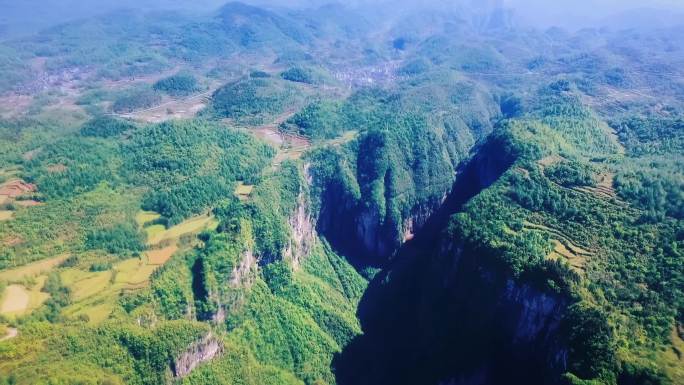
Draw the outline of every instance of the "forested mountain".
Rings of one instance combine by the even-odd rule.
[[[567,30],[524,28],[512,11],[495,6],[354,8],[336,3],[303,9],[228,3],[211,10],[123,10],[66,22],[0,45],[0,384],[459,384],[684,385],[684,34],[681,27]]]

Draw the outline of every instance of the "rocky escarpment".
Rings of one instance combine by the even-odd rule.
[[[374,263],[381,263],[391,256],[408,240],[412,239],[417,232],[427,223],[430,218],[439,208],[447,195],[447,190],[442,194],[438,194],[430,199],[416,204],[411,209],[407,216],[402,218],[399,225],[392,223],[384,223],[377,212],[367,208],[361,209],[353,221],[353,225],[349,228],[355,236],[356,247],[357,251],[353,254],[374,256]]]
[[[479,385],[509,383],[556,384],[559,376],[567,370],[568,351],[561,329],[568,300],[559,294],[546,292],[527,283],[523,283],[507,277],[507,273],[499,271],[491,266],[483,266],[479,256],[472,250],[459,250],[450,257],[459,260],[456,268],[449,274],[442,276],[446,293],[440,305],[450,308],[446,313],[448,321],[437,325],[444,328],[444,332],[451,335],[448,339],[453,345],[440,347],[441,353],[451,357],[435,367],[438,383],[447,384]]]
[[[289,200],[285,202],[268,202],[269,207],[260,207],[258,213],[252,213],[253,217],[228,217],[224,223],[228,223],[220,234],[206,238],[206,249],[211,251],[199,253],[192,266],[192,287],[198,320],[222,323],[233,312],[239,309],[254,282],[259,275],[259,268],[275,261],[286,260],[295,270],[312,251],[316,242],[315,222],[311,213],[308,188],[307,167],[305,166],[302,173],[294,176],[277,176],[283,180],[294,183],[288,186],[291,190],[271,198],[276,199],[285,197]],[[272,234],[278,241],[270,243],[268,237],[254,228],[265,223],[271,224],[276,231]],[[301,178],[296,180],[286,179],[291,177]]]
[[[453,185],[456,175],[456,166],[465,156],[473,144],[476,130],[463,124],[461,126],[436,128],[430,125],[413,127],[402,135],[401,131],[370,131],[361,135],[348,149],[332,149],[316,154],[313,170],[317,229],[335,249],[359,266],[371,265],[382,266],[395,255],[403,243],[413,238],[444,206],[448,197],[454,192],[473,195],[468,186],[463,192],[454,190]],[[472,170],[480,180],[472,186],[476,189],[496,179],[499,168],[497,162],[504,163],[493,151],[492,156],[476,164],[484,170]],[[488,125],[472,123],[473,127]],[[482,129],[483,136],[489,130]]]
[[[177,356],[172,362],[171,369],[175,377],[184,377],[188,375],[200,364],[210,360],[221,354],[223,350],[223,346],[221,343],[213,334],[209,333],[202,339],[192,344],[184,351]]]
[[[356,168],[368,168],[389,167],[371,179],[360,171],[356,176],[345,159],[334,159],[334,172],[313,180],[318,194],[315,198],[319,201],[315,218],[317,232],[325,237],[336,250],[359,266],[370,265],[383,265],[394,255],[401,245],[415,234],[441,206],[448,193],[454,177],[453,167],[445,161],[440,163],[444,173],[422,178],[398,166],[363,166],[357,165]]]
[[[295,209],[288,219],[288,223],[290,230],[290,239],[287,245],[283,251],[283,256],[291,261],[294,268],[297,268],[305,257],[310,253],[315,243],[316,239],[315,221],[311,212],[307,191],[301,190],[297,198],[297,204]],[[307,183],[311,184],[311,180],[307,172]],[[306,172],[309,167],[305,167]]]

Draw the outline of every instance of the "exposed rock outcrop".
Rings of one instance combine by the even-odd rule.
[[[223,346],[221,343],[213,334],[209,333],[203,339],[192,344],[184,351],[173,360],[171,368],[174,377],[184,377],[190,374],[199,364],[210,360],[221,354],[223,350]]]
[[[305,191],[300,191],[297,201],[297,205],[294,211],[290,216],[288,222],[291,233],[291,237],[287,246],[283,252],[284,257],[290,259],[295,269],[299,266],[302,261],[311,251],[315,244],[316,236],[315,223],[311,213],[307,195]]]
[[[378,212],[355,199],[347,194],[342,187],[334,184],[325,189],[321,198],[322,206],[314,221],[317,232],[325,236],[337,251],[344,255],[357,265],[381,265],[391,258],[400,247],[423,227],[435,212],[439,209],[448,193],[448,187],[445,187],[443,193],[429,199],[416,203],[398,225],[382,218]]]
[[[254,276],[254,271],[257,266],[257,258],[254,254],[253,250],[248,249],[243,252],[241,261],[239,265],[233,268],[229,283],[231,288],[249,286],[253,280]]]

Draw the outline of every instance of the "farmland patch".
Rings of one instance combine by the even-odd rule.
[[[0,273],[0,281],[9,282],[16,282],[27,278],[36,277],[45,274],[50,271],[68,258],[67,254],[48,259],[47,259],[32,263],[19,267],[5,270]]]
[[[167,247],[160,249],[151,250],[146,253],[150,265],[161,265],[165,264],[178,249],[178,246],[172,245]]]
[[[47,276],[39,276],[28,290],[24,285],[16,284],[8,285],[5,289],[2,296],[2,302],[0,305],[0,314],[7,316],[20,316],[31,312],[39,307],[49,298],[49,294],[42,292]]]
[[[161,227],[163,230],[156,228],[157,225],[151,226],[146,229],[148,233],[148,244],[153,245],[157,245],[165,241],[169,241],[176,240],[185,235],[201,232],[203,230],[216,228],[218,222],[212,215],[201,215],[203,216],[194,217],[168,229],[164,229],[163,225]],[[155,227],[154,231],[150,231],[150,227]]]

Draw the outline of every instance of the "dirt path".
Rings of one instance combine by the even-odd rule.
[[[7,329],[7,334],[4,336],[0,338],[0,341],[3,341],[8,340],[14,338],[18,336],[18,330],[15,328],[10,327],[8,328]]]
[[[171,119],[191,118],[199,111],[206,106],[206,100],[211,97],[216,88],[212,86],[209,90],[180,99],[174,99],[156,106],[123,114],[118,114],[120,117],[133,119],[150,123],[159,123]]]

